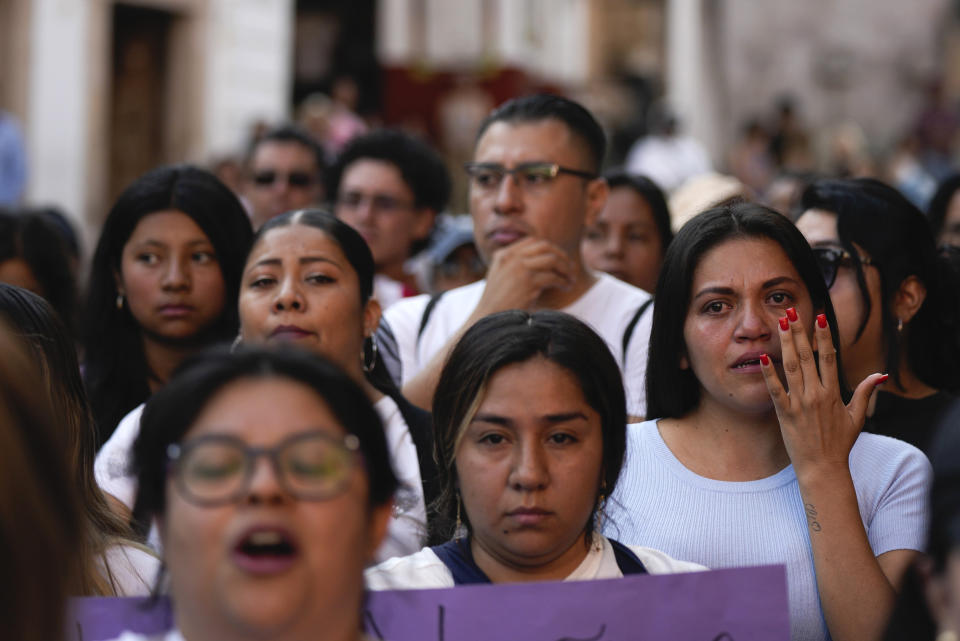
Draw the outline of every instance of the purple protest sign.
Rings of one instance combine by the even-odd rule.
[[[173,622],[169,600],[161,597],[154,603],[144,598],[124,598],[89,597],[71,599],[68,615],[68,627],[66,641],[102,641],[114,639],[126,630],[149,634],[161,633],[172,628]]]
[[[513,639],[528,641],[613,641],[655,639],[678,641],[773,641],[790,639],[785,571],[782,565],[669,575],[637,576],[602,581],[499,585],[474,585],[450,589],[372,592],[367,599],[364,622],[370,635],[390,641],[507,641]],[[163,601],[151,610],[144,610],[139,599],[74,599],[74,629],[68,641],[103,641],[118,636],[123,629],[152,633],[164,630],[171,622],[168,602]]]

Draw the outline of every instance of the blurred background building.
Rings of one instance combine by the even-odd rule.
[[[938,162],[952,163],[960,90],[960,41],[956,0],[765,0],[417,0],[0,0],[0,108],[17,118],[25,135],[28,173],[25,202],[59,205],[79,222],[89,242],[116,194],[134,177],[159,163],[187,161],[211,165],[230,159],[235,167],[251,137],[266,126],[297,117],[334,153],[353,132],[383,123],[421,132],[442,150],[453,168],[469,157],[477,123],[495,103],[532,90],[559,91],[581,100],[599,116],[611,136],[610,163],[623,163],[633,144],[672,114],[679,129],[702,145],[715,168],[765,179],[762,153],[751,155],[751,135],[762,135],[754,149],[775,154],[770,166],[880,173],[879,159],[922,159],[927,152],[942,154],[924,169],[934,176]],[[463,207],[463,184],[458,184],[453,207]]]

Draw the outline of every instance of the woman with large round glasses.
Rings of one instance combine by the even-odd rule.
[[[900,438],[927,451],[933,431],[946,411],[958,402],[955,395],[960,385],[960,282],[948,256],[937,252],[933,236],[923,214],[893,188],[873,179],[819,180],[806,189],[802,197],[803,212],[796,224],[814,249],[837,313],[840,343],[844,358],[844,373],[849,382],[859,381],[873,371],[887,371],[892,382],[884,387],[869,410],[865,430]]]
[[[650,548],[624,545],[597,532],[610,493],[614,490],[624,460],[626,404],[619,366],[601,338],[581,321],[555,310],[530,313],[515,310],[494,314],[479,321],[460,338],[442,371],[434,399],[436,450],[442,488],[431,530],[433,546],[406,557],[392,559],[366,572],[371,589],[436,588],[467,584],[618,578],[628,574],[680,572],[703,569]]]
[[[661,298],[654,310],[647,381],[648,408],[655,419],[628,428],[628,458],[613,499],[613,533],[712,568],[785,563],[793,640],[878,639],[903,572],[923,546],[930,465],[918,449],[895,439],[860,432],[871,390],[887,379],[879,373],[869,374],[850,396],[839,375],[841,360],[835,344],[836,320],[820,270],[804,238],[786,218],[765,207],[746,203],[714,208],[693,218],[680,230],[667,252],[657,289],[672,294]]]
[[[176,626],[165,641],[240,641],[257,639],[355,641],[362,639],[360,614],[363,595],[363,567],[371,560],[386,531],[396,479],[392,471],[380,419],[359,386],[326,361],[299,351],[240,350],[236,353],[212,352],[193,358],[146,406],[134,452],[139,485],[138,506],[158,522]],[[123,640],[145,638],[128,632]]]

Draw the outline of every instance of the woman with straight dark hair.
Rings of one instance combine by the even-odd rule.
[[[938,254],[933,237],[922,213],[894,188],[872,179],[816,181],[802,194],[803,213],[796,223],[814,250],[838,316],[839,341],[844,355],[844,371],[849,381],[859,380],[874,371],[887,371],[892,381],[877,394],[864,428],[868,431],[902,439],[928,452],[932,432],[946,411],[958,403],[955,393],[960,387],[960,281],[949,256]]]
[[[56,447],[66,453],[69,463],[68,470],[78,494],[83,524],[72,533],[78,539],[80,551],[76,558],[80,570],[71,591],[76,596],[135,596],[148,594],[159,563],[153,555],[132,541],[133,535],[126,523],[110,509],[106,498],[96,483],[93,472],[95,431],[80,373],[74,343],[50,305],[42,298],[24,289],[0,283],[0,314],[40,367],[48,401],[58,427]]]
[[[587,229],[581,247],[584,259],[590,268],[606,272],[628,283],[650,292],[654,291],[663,257],[673,237],[669,210],[663,191],[649,178],[617,169],[603,173],[611,191],[605,207]]]
[[[626,403],[619,367],[603,340],[581,321],[558,311],[506,311],[481,319],[458,341],[442,371],[434,399],[435,449],[442,488],[431,529],[431,546],[411,556],[391,560],[367,571],[367,585],[373,589],[437,588],[464,584],[616,578],[628,574],[692,571],[703,567],[675,560],[655,549],[620,544],[597,533],[608,497],[615,487],[624,460]]]
[[[325,211],[301,210],[276,216],[262,226],[255,237],[243,274],[239,295],[240,334],[237,340],[247,344],[288,344],[334,361],[365,390],[384,422],[393,465],[401,481],[387,539],[376,557],[380,560],[413,552],[421,548],[427,525],[426,505],[434,494],[436,472],[432,459],[432,433],[429,414],[412,406],[400,394],[387,375],[370,338],[380,319],[380,304],[372,297],[374,264],[369,248],[356,230]],[[120,469],[127,467],[130,447],[139,429],[134,421],[126,419],[99,455],[106,465]],[[136,479],[128,475],[117,492],[131,506]]]
[[[363,566],[370,561],[384,536],[391,511],[391,498],[397,486],[380,420],[361,387],[329,362],[301,350],[240,348],[232,353],[220,347],[187,360],[168,385],[156,393],[144,408],[134,459],[139,488],[137,511],[158,522],[176,629],[162,636],[167,641],[202,641],[270,639],[289,641],[362,641]],[[124,641],[147,638],[139,634],[124,633]]]
[[[93,259],[84,326],[85,379],[98,431],[98,446],[107,440],[121,419],[163,385],[185,356],[207,345],[233,339],[237,330],[236,300],[243,262],[253,232],[248,218],[236,196],[209,172],[186,165],[164,166],[144,174],[124,190],[106,218]]]
[[[786,564],[792,639],[879,639],[903,571],[922,548],[930,474],[928,460],[916,448],[897,440],[860,432],[871,391],[887,377],[875,372],[861,382],[851,396],[844,385],[833,306],[816,259],[799,231],[784,216],[759,205],[742,203],[715,208],[693,218],[679,231],[666,255],[657,290],[671,293],[659,299],[654,311],[647,377],[648,408],[655,419],[628,428],[628,463],[619,480],[612,523],[623,537],[714,568],[767,564]]]

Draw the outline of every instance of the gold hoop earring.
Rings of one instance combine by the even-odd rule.
[[[118,310],[122,310],[124,306],[124,296],[122,293],[118,293],[118,294],[115,301],[116,309]]]

